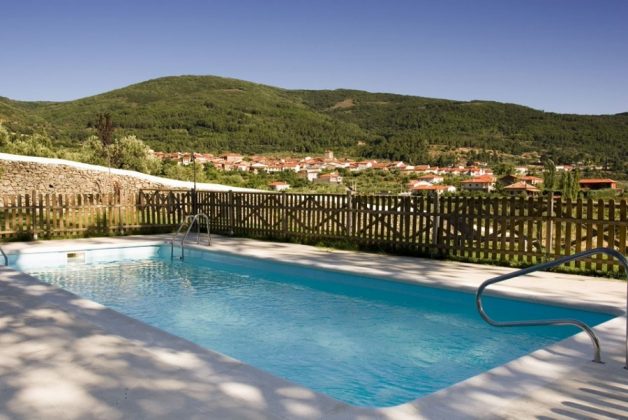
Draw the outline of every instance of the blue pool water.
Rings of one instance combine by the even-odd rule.
[[[579,332],[573,327],[495,328],[484,323],[476,312],[473,295],[297,266],[191,250],[184,262],[170,260],[170,247],[143,247],[132,251],[89,251],[68,263],[53,256],[14,261],[12,265],[41,279],[152,325],[353,405],[381,407],[397,405],[438,390]],[[489,297],[486,301],[487,311],[497,319],[559,318],[577,318],[594,325],[609,319],[609,315]]]

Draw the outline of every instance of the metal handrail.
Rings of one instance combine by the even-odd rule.
[[[562,257],[550,262],[543,263],[507,274],[501,275],[487,280],[480,285],[476,293],[476,306],[482,318],[491,325],[498,327],[534,326],[555,325],[572,325],[578,327],[587,333],[591,340],[594,348],[594,362],[602,363],[600,345],[598,337],[588,325],[581,321],[573,319],[528,320],[520,321],[496,321],[490,318],[486,313],[483,307],[481,298],[484,291],[490,285],[537,271],[549,269],[566,263],[593,255],[600,254],[605,254],[609,256],[615,257],[624,268],[625,273],[628,277],[628,261],[624,255],[614,249],[608,248],[596,248],[572,255]],[[628,287],[627,290],[627,305],[626,314],[627,318],[626,327],[625,352],[625,368],[628,369]]]
[[[185,220],[180,225],[171,242],[171,259],[175,258],[174,257],[174,244],[183,227],[187,224],[189,225],[187,230],[180,242],[181,250],[181,254],[180,259],[184,261],[184,244],[191,230],[196,222],[197,228],[197,244],[200,244],[200,223],[198,223],[198,219],[201,218],[205,220],[207,229],[207,233],[208,245],[211,246],[211,238],[209,225],[210,221],[208,216],[203,213],[198,213],[198,214],[186,216]]]
[[[8,257],[4,251],[0,245],[0,255],[1,253],[4,260],[4,265],[7,266],[8,266]]]
[[[179,226],[177,231],[176,232],[173,236],[170,242],[171,244],[171,259],[175,258],[174,257],[174,244],[181,231],[186,224],[190,222],[188,221],[194,217],[193,215],[186,215],[184,219]]]

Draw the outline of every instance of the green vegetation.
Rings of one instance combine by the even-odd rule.
[[[366,145],[365,150],[368,155],[415,161],[424,152],[426,143],[443,146],[444,151],[462,147],[480,149],[480,160],[490,160],[493,155],[489,150],[502,152],[517,156],[527,152],[539,152],[559,163],[583,161],[596,161],[609,164],[613,169],[625,171],[628,152],[625,147],[628,142],[628,114],[597,116],[566,115],[547,113],[518,105],[484,101],[463,102],[346,90],[329,91],[295,91],[294,95],[302,96],[307,104],[317,110],[342,121],[355,124],[375,137],[374,141]],[[346,106],[336,106],[342,102]]]
[[[298,176],[296,173],[288,171],[278,172],[270,174],[266,173],[258,173],[235,171],[226,172],[217,170],[212,164],[204,165],[196,164],[196,178],[197,182],[223,184],[238,187],[260,189],[268,189],[271,182],[276,181],[283,181],[288,183],[293,188],[311,191],[311,188],[306,188],[309,184],[307,180]],[[186,166],[177,165],[177,162],[165,161],[161,170],[161,175],[174,179],[189,180],[193,179],[194,166],[190,165]]]
[[[0,151],[7,153],[36,156],[49,157],[57,157],[57,153],[53,149],[53,145],[51,141],[47,136],[40,134],[19,134],[11,132],[0,123]]]
[[[57,147],[75,147],[91,135],[96,134],[100,114],[109,112],[118,136],[135,135],[148,143],[153,149],[167,151],[189,150],[218,152],[230,150],[245,153],[256,153],[282,151],[314,153],[331,147],[348,149],[358,140],[368,135],[357,126],[340,121],[310,108],[288,91],[238,80],[214,77],[187,77],[169,77],[145,82],[92,97],[62,103],[40,102],[19,102],[0,98],[0,118],[11,131],[25,134],[44,129]]]
[[[579,170],[574,170],[576,171],[563,172],[561,177],[560,184],[560,189],[562,193],[562,197],[574,200],[578,198],[579,190],[580,192],[579,181]]]
[[[620,199],[623,197],[618,194],[618,192],[616,189],[603,189],[599,190],[595,190],[587,192],[585,196],[594,200],[603,200]],[[628,191],[627,189],[623,191]]]
[[[548,159],[544,165],[543,180],[544,178],[543,187],[546,192],[560,192],[562,197],[574,200],[578,198],[580,191],[579,181],[580,179],[580,173],[578,169],[569,172],[563,171],[558,178],[555,164],[552,160]]]
[[[458,148],[474,148],[477,158],[492,159],[498,152],[518,156],[526,152],[540,152],[558,162],[592,161],[608,164],[614,171],[625,171],[628,160],[628,114],[596,116],[564,115],[544,112],[517,105],[483,101],[466,102],[347,90],[321,91],[288,90],[232,79],[207,76],[183,76],[155,79],[99,95],[67,102],[23,102],[0,98],[0,120],[12,132],[22,135],[38,134],[50,139],[54,148],[76,148],[97,131],[100,114],[109,112],[118,136],[136,135],[154,149],[163,151],[194,150],[201,152],[237,151],[243,153],[268,153],[272,152],[317,153],[331,147],[340,154],[436,163],[437,159],[451,160]]]
[[[551,192],[556,190],[556,167],[554,163],[550,158],[544,164],[543,183],[544,189]]]

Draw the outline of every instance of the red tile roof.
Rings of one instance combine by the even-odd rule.
[[[460,182],[462,183],[493,183],[495,182],[495,178],[493,176],[489,175],[483,175],[481,176],[473,177],[473,178],[466,180]]]
[[[535,192],[540,192],[540,189],[523,181],[520,181],[505,187],[503,188],[506,190],[517,190]]]
[[[606,183],[613,183],[617,182],[611,179],[581,179],[580,178],[579,183],[583,184],[587,184]]]
[[[451,187],[450,186],[442,185],[418,185],[413,187],[413,190],[446,190]]]

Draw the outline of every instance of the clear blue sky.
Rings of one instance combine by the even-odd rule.
[[[319,89],[350,88],[462,100],[481,99],[518,103],[547,111],[598,114],[628,111],[628,0],[435,0],[431,1],[409,0],[259,0],[249,1],[153,0],[2,0],[0,7],[0,96],[26,100],[67,100],[87,96],[165,75],[208,74],[238,78],[282,87]]]

